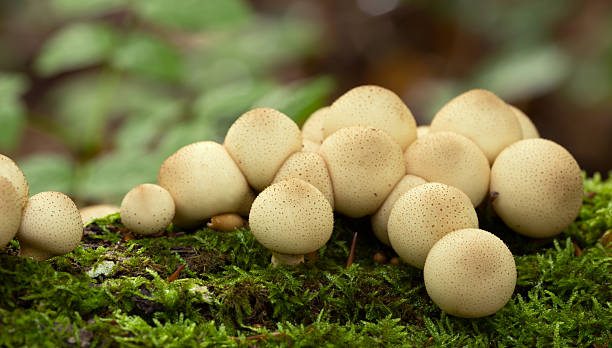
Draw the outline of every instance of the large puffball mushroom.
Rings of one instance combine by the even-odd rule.
[[[554,236],[560,233],[569,226],[579,213],[583,198],[583,182],[579,166],[576,161],[566,149],[550,140],[540,139],[526,139],[512,145],[500,153],[491,170],[490,192],[496,192],[496,198],[492,204],[495,211],[511,229],[521,234],[534,238],[545,238]]]
[[[430,132],[430,126],[418,126],[417,129],[417,138],[421,138],[422,137]]]
[[[20,257],[32,257],[40,261],[59,255],[68,253],[75,249],[79,244],[83,235],[83,225],[80,213],[73,201],[67,196],[59,192],[47,191],[32,196],[27,202],[23,212],[21,224],[17,236],[20,243]]]
[[[411,189],[426,182],[423,178],[413,175],[405,175],[395,186],[382,205],[378,210],[371,218],[371,223],[372,229],[376,237],[383,243],[390,246],[390,243],[387,231],[388,221],[391,210],[396,201],[405,193]]]
[[[320,143],[316,143],[310,140],[304,138],[303,140],[302,147],[302,151],[307,152],[317,152],[320,147]]]
[[[100,204],[98,205],[93,205],[84,207],[79,210],[84,226],[88,225],[92,220],[105,217],[112,214],[118,213],[120,210],[119,206],[104,204]]]
[[[493,314],[499,310],[507,303],[514,291],[517,275],[514,259],[509,249],[498,237],[486,231],[478,229],[461,229],[448,234],[440,239],[431,249],[427,257],[424,267],[424,280],[427,292],[431,299],[443,310],[447,313],[455,316],[467,318],[478,318]]]
[[[327,167],[323,158],[318,153],[312,152],[297,152],[290,156],[284,163],[275,176],[273,183],[290,178],[295,178],[303,180],[311,184],[321,191],[329,202],[333,210],[334,202],[331,179],[329,175]]]
[[[316,187],[302,180],[290,178],[271,185],[259,194],[253,203],[249,220],[251,231],[258,242],[273,252],[272,265],[285,264],[296,264],[304,261],[304,254],[319,250],[329,239],[333,231],[333,211],[327,199]]]
[[[130,190],[123,198],[120,209],[121,222],[129,229],[135,233],[145,235],[155,234],[163,231],[173,220],[175,213],[175,204],[169,192],[161,186],[153,184],[142,184]]]
[[[520,124],[523,136],[522,139],[540,138],[539,132],[529,117],[522,111],[515,106],[509,105],[509,106],[514,113],[518,120]]]
[[[341,96],[332,104],[323,123],[323,134],[325,138],[342,128],[353,126],[363,126],[376,128],[387,132],[400,146],[403,151],[417,137],[416,130],[416,122],[410,110],[395,93],[382,87],[371,85],[364,85],[352,89]]]
[[[7,245],[15,236],[19,228],[22,215],[21,195],[17,191],[11,181],[0,175],[0,249]]]
[[[463,191],[470,199],[473,205],[477,206],[482,202],[488,191],[490,172],[489,162],[484,154],[477,145],[464,136],[450,132],[433,132],[419,138],[409,146],[405,153],[407,173],[421,177],[430,182],[438,182],[453,186]]]
[[[326,118],[330,108],[328,107],[324,107],[319,109],[309,116],[303,125],[301,130],[303,138],[318,144],[321,144],[324,138],[323,131],[323,123],[325,118]]]
[[[369,127],[348,127],[339,130],[324,140],[319,152],[325,160],[331,177],[334,194],[335,209],[339,212],[350,217],[362,217],[376,212],[393,188],[405,174],[405,166],[401,147],[388,134],[381,130]]]
[[[457,96],[441,108],[432,120],[430,127],[430,132],[447,131],[458,133],[468,138],[478,145],[491,163],[504,148],[522,138],[521,127],[517,118],[505,102],[491,92],[480,89],[474,89]]]
[[[415,187],[404,194],[396,201],[391,210],[388,223],[388,236],[392,247],[402,259],[414,267],[423,268],[427,255],[432,246],[441,238],[452,231],[465,228],[478,228],[478,218],[469,197],[460,190],[454,187],[439,183],[427,183]]]
[[[195,227],[211,217],[222,213],[237,212],[243,213],[252,201],[253,195],[241,171],[223,146],[214,142],[204,141],[188,145],[180,149],[162,163],[158,176],[158,183],[169,192],[174,201],[176,209],[174,223],[182,227]]]
[[[277,171],[290,155],[301,150],[302,146],[302,135],[297,125],[288,117],[279,111],[269,108],[257,108],[247,112],[237,119],[227,132],[224,144],[229,153],[242,171],[248,182],[255,190],[260,191],[270,185]]]
[[[29,192],[29,187],[26,179],[24,175],[17,165],[13,160],[6,156],[0,154],[0,176],[4,176],[6,178],[11,182],[18,194],[20,201],[21,209],[24,206],[28,198]]]

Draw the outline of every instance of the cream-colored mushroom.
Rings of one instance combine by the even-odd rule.
[[[456,133],[448,132],[434,132],[421,137],[411,144],[405,153],[407,173],[421,177],[430,182],[438,182],[453,186],[463,191],[470,199],[473,205],[477,206],[482,202],[488,191],[490,172],[489,162],[479,147],[467,138]]]
[[[272,260],[272,265],[285,264],[293,265],[304,261],[304,254],[319,250],[329,239],[333,231],[333,211],[327,199],[316,187],[302,180],[290,178],[271,185],[259,194],[252,205],[249,222],[251,230],[256,240],[273,253]]]
[[[540,138],[539,132],[529,117],[522,111],[515,106],[509,105],[511,109],[514,113],[518,120],[520,124],[522,132],[522,139]]]
[[[319,109],[312,114],[308,118],[303,125],[301,130],[303,138],[318,144],[321,144],[324,138],[323,133],[323,122],[329,111],[329,107],[324,107]]]
[[[335,101],[331,106],[323,122],[323,134],[325,138],[342,128],[353,126],[360,126],[376,128],[387,132],[400,146],[403,151],[417,137],[416,128],[416,122],[410,110],[395,93],[382,87],[371,85],[365,85],[351,89]]]
[[[0,176],[3,176],[9,180],[13,185],[18,195],[19,195],[21,208],[24,206],[28,198],[29,192],[29,188],[28,183],[24,175],[17,165],[13,160],[6,156],[0,154]]]
[[[106,216],[117,213],[121,210],[119,206],[104,204],[97,205],[87,206],[80,209],[79,210],[83,222],[85,226],[89,224],[92,220],[106,217]]]
[[[387,229],[388,221],[391,210],[393,206],[399,197],[413,188],[426,182],[423,178],[413,175],[406,175],[397,183],[392,191],[388,196],[381,207],[378,210],[371,218],[371,223],[372,229],[377,238],[383,243],[387,245],[390,245]]]
[[[20,243],[20,257],[32,257],[39,261],[68,253],[75,249],[79,244],[83,235],[83,225],[79,211],[73,201],[67,196],[59,192],[47,191],[32,196],[27,202],[23,212],[21,224],[17,236]]]
[[[206,223],[208,228],[224,232],[229,232],[233,231],[237,228],[241,228],[245,226],[245,221],[239,214],[233,213],[227,213],[212,217],[210,222]]]
[[[458,189],[441,183],[427,183],[415,187],[404,194],[396,201],[391,210],[388,223],[388,236],[392,247],[402,259],[414,267],[423,268],[427,254],[431,248],[440,238],[453,231],[465,228],[478,228],[478,219],[475,211],[468,196]]]
[[[475,318],[487,316],[493,314],[499,310],[507,303],[514,291],[517,275],[514,259],[509,249],[498,237],[486,231],[478,229],[461,229],[448,234],[440,239],[431,249],[427,257],[424,268],[424,280],[427,292],[433,301],[443,310],[449,314],[460,317],[469,318]]]
[[[21,195],[19,194],[10,180],[0,175],[0,249],[5,247],[15,236],[19,228],[22,214]]]
[[[505,102],[489,91],[478,89],[474,89],[455,97],[440,109],[432,121],[430,127],[430,132],[449,131],[465,136],[474,142],[483,152],[491,164],[498,154],[506,147],[522,138],[521,127],[517,118]]]
[[[430,127],[428,126],[418,126],[417,129],[417,138],[421,138],[422,137],[430,132]]]
[[[320,144],[307,139],[303,139],[302,147],[302,151],[307,152],[317,152],[320,147]]]
[[[388,135],[383,131],[369,127],[348,127],[339,130],[324,140],[319,152],[325,160],[331,178],[334,195],[335,209],[339,212],[350,217],[360,217],[374,213],[382,204],[397,183],[405,174],[405,164],[403,159],[401,147]]]
[[[493,208],[506,224],[516,232],[534,238],[545,238],[557,235],[567,228],[578,215],[583,199],[583,182],[580,169],[577,162],[568,151],[561,146],[549,140],[541,139],[527,139],[518,142],[505,149],[497,158],[491,170],[491,179],[490,192],[496,192],[497,197],[493,202]]]
[[[175,204],[169,192],[161,186],[153,184],[142,184],[135,187],[126,194],[122,201],[120,209],[121,222],[129,229],[135,233],[145,235],[155,234],[163,231],[173,220],[175,213]]]
[[[169,192],[174,201],[176,209],[174,223],[183,227],[196,227],[211,217],[222,213],[241,212],[250,205],[253,195],[243,174],[222,145],[209,141],[205,141],[188,145],[182,148],[165,160],[160,169],[158,176],[158,183]]]
[[[270,185],[277,171],[290,155],[301,150],[302,146],[302,135],[297,125],[287,116],[276,110],[268,108],[257,108],[247,112],[237,119],[227,132],[224,144],[229,153],[243,173],[249,183],[255,190],[260,191]]]

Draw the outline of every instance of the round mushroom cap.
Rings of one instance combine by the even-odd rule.
[[[316,143],[312,141],[307,139],[303,139],[302,147],[302,151],[305,152],[317,152],[320,147],[320,143]]]
[[[400,196],[417,186],[427,182],[423,178],[413,175],[405,175],[395,186],[382,205],[371,218],[371,223],[372,229],[376,237],[383,243],[390,246],[390,243],[387,231],[387,227],[390,213],[393,206]]]
[[[84,207],[79,210],[83,222],[85,226],[89,224],[92,220],[105,217],[109,215],[117,213],[120,211],[120,207],[113,205],[103,204],[95,205]]]
[[[431,249],[427,257],[424,268],[424,280],[427,292],[431,299],[444,311],[451,315],[467,318],[475,318],[487,316],[495,313],[505,305],[512,295],[516,284],[517,274],[513,256],[508,248],[498,237],[484,230],[470,228],[455,231],[441,238]]]
[[[334,207],[334,202],[332,184],[324,159],[318,153],[312,152],[297,152],[290,156],[284,163],[275,176],[273,183],[290,178],[294,178],[303,180],[311,184],[321,191],[329,202],[332,208]]]
[[[521,127],[516,116],[506,103],[494,94],[486,90],[474,89],[455,97],[440,109],[432,121],[430,127],[430,132],[449,131],[460,134],[470,139],[483,151],[491,164],[498,154],[506,147],[522,138]]]
[[[395,93],[385,88],[373,85],[364,85],[352,89],[341,96],[332,104],[323,123],[323,134],[325,138],[342,128],[353,126],[373,127],[387,132],[400,146],[403,151],[417,137],[416,130],[416,122],[410,110]]]
[[[17,191],[10,180],[0,175],[0,249],[7,245],[15,236],[19,228],[22,215],[21,195],[17,193]]]
[[[154,184],[143,184],[135,187],[126,194],[122,201],[120,210],[121,222],[129,229],[137,234],[148,235],[155,234],[161,232],[172,222],[175,212],[175,204],[169,192],[162,187]]]
[[[581,172],[577,162],[568,151],[561,146],[549,140],[535,138],[518,141],[506,149],[498,156],[491,170],[491,180],[490,191],[499,193],[493,203],[493,207],[496,212],[511,229],[521,234],[534,238],[545,238],[557,235],[567,228],[578,215],[583,199],[583,182]]]
[[[330,107],[322,107],[309,116],[303,125],[301,130],[303,138],[311,141],[318,144],[321,144],[324,138],[323,133],[323,122],[329,111]]]
[[[488,192],[490,173],[489,161],[479,147],[467,138],[456,133],[448,132],[433,132],[419,138],[409,146],[405,153],[407,173],[421,177],[430,182],[438,182],[453,186],[463,191],[470,199],[473,205],[478,207]]]
[[[468,196],[458,189],[454,187],[439,183],[427,183],[415,187],[404,194],[396,201],[391,210],[388,223],[388,235],[392,247],[403,260],[415,267],[422,269],[429,250],[440,238],[453,231],[465,228],[478,228],[478,219],[475,211]]]
[[[242,212],[243,208],[249,204],[253,195],[241,171],[222,145],[209,141],[204,141],[188,145],[180,149],[162,163],[158,176],[158,183],[169,192],[174,201],[176,210],[174,221],[177,225],[184,227],[194,227],[213,216],[224,213],[237,212]]]
[[[322,247],[329,239],[333,231],[333,210],[324,195],[312,185],[302,180],[290,178],[271,185],[259,194],[252,205],[249,222],[251,230],[258,242],[271,251],[282,254],[301,255],[315,251]]]
[[[527,115],[522,111],[515,106],[509,105],[511,109],[514,113],[518,120],[520,124],[523,136],[522,139],[540,138],[539,132],[533,123]]]
[[[269,108],[256,108],[245,113],[237,119],[227,132],[224,145],[243,173],[249,183],[255,190],[260,191],[270,185],[277,171],[290,155],[301,150],[302,146],[302,135],[297,125],[288,117],[279,111]]]
[[[417,138],[419,138],[429,133],[430,131],[430,126],[418,126],[417,129]]]
[[[370,127],[348,127],[339,130],[324,140],[319,152],[325,160],[331,178],[334,194],[335,210],[350,217],[360,217],[372,214],[378,209],[396,184],[405,174],[405,165],[400,147],[386,132]]]
[[[28,198],[29,192],[29,187],[26,179],[24,175],[17,165],[13,160],[6,156],[0,154],[0,176],[3,176],[9,180],[13,185],[20,199],[21,209],[24,206]]]
[[[27,202],[23,212],[21,224],[17,236],[21,246],[20,255],[24,257],[31,256],[38,260],[43,260],[58,255],[69,253],[79,245],[83,234],[83,225],[79,211],[73,201],[61,192],[45,191],[32,196]]]

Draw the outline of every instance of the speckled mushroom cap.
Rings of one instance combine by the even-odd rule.
[[[396,201],[391,210],[388,223],[388,234],[391,245],[401,259],[413,266],[422,269],[427,255],[432,246],[441,238],[447,234],[458,229],[478,227],[478,219],[475,211],[468,196],[458,189],[441,183],[427,183],[415,187],[404,194]]]
[[[440,109],[432,121],[430,127],[430,132],[447,131],[458,133],[467,137],[479,146],[491,164],[495,158],[505,147],[523,138],[522,137],[521,127],[514,113],[505,102],[489,91],[478,89],[474,89],[455,97]]]
[[[372,229],[377,238],[383,243],[387,245],[390,245],[387,229],[388,221],[391,210],[394,204],[400,196],[407,192],[411,189],[426,182],[423,178],[413,175],[405,175],[395,186],[382,205],[378,210],[371,218],[371,223]]]
[[[169,192],[162,187],[154,184],[142,184],[135,187],[126,194],[123,199],[121,204],[120,213],[122,223],[129,229],[138,234],[148,235],[161,232],[172,222],[175,212],[175,205]]]
[[[509,249],[498,237],[486,231],[478,229],[463,229],[453,232],[440,239],[432,248],[427,257],[424,268],[424,280],[427,292],[433,301],[443,310],[449,314],[460,317],[469,318],[483,317],[495,313],[507,303],[514,291],[517,275],[514,259]]]
[[[522,139],[540,138],[539,132],[533,123],[527,115],[522,111],[514,106],[510,105],[509,106],[514,113],[518,120],[520,124],[523,136]]]
[[[17,192],[11,181],[0,175],[0,250],[4,247],[15,237],[20,225],[22,209],[21,202],[21,197]]]
[[[518,142],[505,149],[497,158],[491,170],[491,180],[490,191],[499,193],[493,203],[493,207],[496,212],[509,227],[519,233],[534,238],[545,238],[554,236],[560,233],[571,224],[578,214],[583,200],[583,183],[580,169],[577,163],[570,153],[561,146],[549,140],[541,139],[527,139]]]
[[[20,198],[20,202],[22,209],[25,204],[28,198],[29,193],[29,189],[28,184],[24,175],[14,161],[8,157],[0,154],[0,176],[6,177],[14,186],[16,191]]]
[[[367,126],[380,129],[388,133],[400,146],[404,150],[410,143],[416,139],[416,122],[410,110],[396,94],[389,90],[382,87],[371,85],[365,85],[351,89],[335,101],[331,106],[326,117],[323,122],[323,134],[325,138],[342,128],[353,126]]]
[[[174,201],[176,210],[174,222],[178,225],[184,227],[194,227],[213,216],[223,213],[240,212],[249,204],[253,195],[241,171],[222,145],[214,142],[206,141],[188,145],[180,149],[163,162],[158,175],[158,183],[169,192]]]
[[[419,138],[429,133],[430,131],[430,127],[428,126],[418,126],[417,129],[417,138]]]
[[[303,139],[302,147],[302,151],[307,152],[317,152],[320,147],[320,144],[307,139]]]
[[[36,194],[29,199],[23,211],[22,220],[17,236],[20,243],[20,256],[25,257],[33,257],[38,260],[44,260],[54,256],[69,253],[79,245],[83,234],[83,225],[79,211],[73,201],[67,196],[59,192],[47,191]]]
[[[118,213],[120,210],[119,206],[104,204],[95,205],[84,207],[79,210],[84,225],[88,225],[92,220],[105,217],[112,214]]]
[[[467,138],[456,133],[448,132],[433,132],[419,138],[409,146],[405,153],[407,173],[421,177],[428,181],[442,183],[453,186],[463,191],[470,199],[474,206],[479,205],[486,195],[488,191],[490,172],[489,162],[480,148]]]
[[[286,179],[271,185],[259,194],[252,205],[249,222],[251,230],[256,239],[265,247],[271,251],[283,254],[300,255],[315,251],[323,246],[330,239],[333,229],[333,210],[324,195],[312,185],[300,179]]]
[[[396,184],[405,174],[405,165],[400,146],[388,135],[383,131],[369,127],[347,127],[339,130],[324,140],[319,152],[325,160],[331,178],[334,194],[335,210],[350,217],[360,217],[374,213],[381,205]]]
[[[311,184],[321,191],[329,202],[332,208],[334,207],[334,202],[332,184],[324,159],[318,153],[312,152],[297,152],[290,156],[284,163],[275,176],[273,183],[290,178],[295,178],[303,180]]]
[[[269,108],[257,108],[247,112],[237,119],[227,132],[224,145],[243,173],[249,183],[255,190],[260,191],[270,185],[277,171],[290,155],[301,150],[302,144],[302,135],[297,125],[288,117],[279,111]]]
[[[330,108],[328,107],[324,107],[319,109],[309,116],[303,125],[301,130],[303,138],[311,141],[318,144],[321,144],[324,138],[323,133],[323,122]]]

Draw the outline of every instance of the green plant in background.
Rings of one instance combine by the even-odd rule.
[[[283,84],[271,77],[274,68],[286,62],[310,55],[320,34],[314,24],[298,18],[263,18],[255,14],[243,0],[203,1],[188,0],[173,2],[159,0],[113,1],[87,0],[54,0],[42,5],[37,2],[15,3],[13,10],[24,16],[48,16],[49,26],[56,27],[42,45],[33,62],[34,76],[52,81],[51,89],[46,93],[41,111],[25,109],[19,100],[28,83],[25,76],[5,72],[0,77],[0,151],[11,154],[16,152],[25,123],[49,133],[66,147],[70,156],[59,153],[37,153],[19,162],[29,181],[32,194],[45,190],[59,190],[70,194],[78,201],[103,201],[116,202],[133,186],[146,182],[156,182],[157,170],[164,159],[183,145],[200,140],[222,141],[226,130],[234,119],[252,107],[265,105],[279,109],[299,123],[323,103],[333,87],[331,79],[325,76]]]

